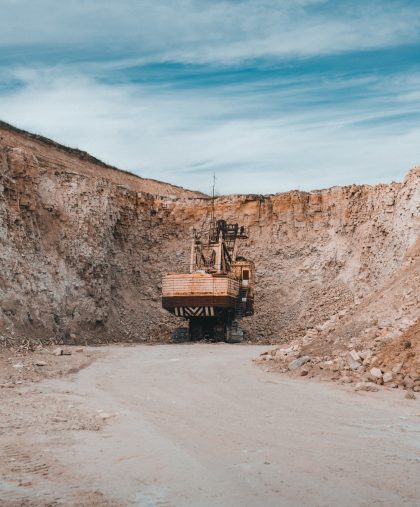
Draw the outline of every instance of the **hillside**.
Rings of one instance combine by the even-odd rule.
[[[165,341],[177,321],[160,308],[160,278],[165,271],[187,270],[192,227],[204,226],[210,219],[209,199],[197,193],[137,176],[107,166],[88,155],[2,124],[0,128],[0,334],[8,345],[28,341],[86,343],[117,341]],[[274,343],[289,342],[295,338],[322,335],[331,323],[339,322],[339,326],[331,326],[332,337],[339,333],[343,340],[356,339],[375,326],[395,330],[395,336],[407,330],[419,317],[419,290],[415,285],[419,254],[415,245],[419,236],[420,168],[413,168],[402,183],[340,187],[310,192],[292,191],[268,196],[242,195],[217,197],[215,204],[216,215],[249,226],[251,237],[243,246],[243,252],[257,263],[256,315],[244,322],[250,340]],[[409,284],[414,285],[406,298],[406,291]]]

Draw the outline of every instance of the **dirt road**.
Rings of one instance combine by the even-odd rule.
[[[197,344],[106,348],[104,356],[85,369],[71,376],[19,387],[1,401],[8,404],[0,423],[0,506],[92,505],[177,506],[265,506],[340,506],[416,506],[420,500],[420,400],[404,400],[400,392],[355,393],[351,389],[303,379],[293,379],[265,371],[251,362],[264,347]]]

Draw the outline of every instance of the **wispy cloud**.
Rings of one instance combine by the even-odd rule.
[[[108,0],[74,0],[58,4],[55,0],[4,0],[0,24],[0,47],[48,47],[54,44],[57,52],[66,53],[71,45],[74,57],[78,48],[90,52],[99,50],[103,57],[129,55],[136,63],[166,62],[231,64],[257,58],[313,56],[355,50],[383,47],[392,44],[405,44],[419,40],[420,12],[415,2],[357,1],[293,0],[214,0],[173,0],[166,2],[151,0],[127,0],[120,2]]]
[[[415,2],[291,0],[175,0],[168,2],[145,0],[110,1],[74,0],[60,4],[51,0],[3,0],[0,22],[0,118],[68,144],[86,150],[105,161],[140,174],[207,191],[213,170],[218,173],[219,191],[268,193],[295,188],[309,189],[341,184],[372,182],[401,178],[409,167],[419,162],[420,65],[418,61],[420,15]]]
[[[420,128],[415,124],[394,130],[402,118],[388,116],[413,112],[413,103],[406,100],[406,85],[396,89],[396,81],[381,89],[373,78],[359,80],[358,86],[364,89],[364,97],[350,104],[334,100],[334,94],[349,84],[345,81],[335,81],[328,85],[329,103],[307,109],[301,107],[302,102],[316,96],[316,88],[325,93],[326,83],[309,82],[296,88],[285,86],[262,88],[259,94],[255,85],[247,92],[248,85],[233,85],[213,94],[209,89],[188,90],[132,84],[106,84],[85,76],[66,75],[64,69],[40,72],[18,71],[15,76],[24,82],[21,88],[0,97],[0,108],[3,118],[31,130],[37,130],[40,124],[42,133],[58,140],[87,150],[108,162],[150,177],[157,177],[178,184],[208,190],[210,174],[216,170],[220,187],[224,192],[248,192],[267,193],[294,188],[309,189],[315,187],[355,182],[372,182],[401,176],[416,159]],[[387,122],[380,117],[388,114]],[[259,116],[258,110],[267,111]]]

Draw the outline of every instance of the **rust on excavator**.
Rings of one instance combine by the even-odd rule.
[[[162,307],[176,316],[188,320],[189,328],[177,328],[172,335],[175,341],[208,339],[213,340],[224,340],[228,342],[238,342],[243,340],[243,331],[238,324],[243,317],[254,315],[254,263],[238,254],[239,241],[248,238],[248,230],[243,226],[228,223],[222,220],[213,221],[209,231],[194,231],[191,247],[189,273],[169,273],[164,276],[162,282]]]

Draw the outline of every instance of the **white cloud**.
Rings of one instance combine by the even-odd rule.
[[[409,167],[419,162],[417,149],[420,136],[420,127],[414,126],[397,131],[383,127],[362,127],[355,123],[376,121],[378,108],[384,114],[402,114],[416,111],[407,99],[410,88],[398,79],[388,84],[389,88],[375,90],[375,98],[364,103],[318,108],[290,108],[290,102],[298,103],[308,90],[301,87],[294,91],[292,87],[259,94],[253,90],[235,94],[239,86],[216,93],[208,89],[191,91],[132,85],[105,85],[83,75],[71,74],[64,68],[42,71],[20,70],[11,74],[25,80],[25,86],[0,96],[0,118],[23,128],[43,134],[65,144],[84,149],[107,162],[142,175],[205,191],[209,190],[213,170],[217,172],[219,192],[270,193],[294,188],[309,189],[335,185],[400,179]],[[278,109],[267,115],[255,115],[259,108],[266,109],[274,100]],[[417,83],[419,76],[411,76],[405,82]],[[390,91],[397,95],[394,101],[389,100]],[[340,87],[344,83],[338,82],[333,86]],[[398,82],[401,92],[398,96]]]
[[[241,0],[172,0],[168,3],[154,0],[126,0],[117,2],[113,0],[73,0],[59,3],[55,0],[3,0],[0,22],[0,47],[24,46],[46,48],[58,52],[71,49],[80,59],[84,52],[99,52],[108,56],[124,54],[139,62],[173,61],[187,63],[218,63],[230,64],[254,58],[297,57],[328,54],[346,51],[383,47],[394,44],[408,43],[419,39],[420,13],[418,7],[406,6],[403,1],[390,4],[381,1],[363,2],[328,2],[321,0]]]

